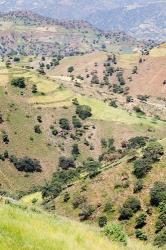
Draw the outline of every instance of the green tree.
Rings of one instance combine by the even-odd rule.
[[[78,146],[78,144],[73,144],[72,148],[72,152],[71,152],[74,158],[77,158],[80,153]]]
[[[74,71],[74,67],[73,66],[69,66],[71,67],[68,67],[68,72],[71,73]]]
[[[91,107],[90,107],[86,105],[77,105],[76,108],[76,115],[77,113],[79,117],[83,120],[85,120],[87,118],[92,116],[92,115],[91,111],[92,113]]]
[[[146,224],[147,215],[142,213],[142,214],[139,215],[136,219],[136,224],[135,228],[138,229],[139,229],[145,226]]]
[[[150,192],[150,199],[151,205],[155,206],[159,206],[159,204],[163,202],[166,203],[166,183],[162,182],[155,182],[153,187]]]
[[[70,128],[69,120],[65,118],[61,118],[59,121],[60,127],[65,130],[69,130]]]
[[[11,84],[12,85],[15,87],[24,88],[26,87],[25,82],[25,78],[23,77],[20,77],[12,79]]]
[[[144,158],[148,158],[153,160],[153,162],[155,162],[159,160],[160,160],[161,156],[164,155],[164,149],[162,145],[158,142],[150,142],[147,146],[143,151]]]

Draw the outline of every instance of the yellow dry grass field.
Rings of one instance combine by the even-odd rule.
[[[150,56],[153,57],[166,57],[166,43],[163,44],[157,48],[152,49],[150,53]]]
[[[118,60],[118,66],[123,68],[126,69],[132,69],[134,65],[136,65],[138,63],[140,55],[139,53],[134,53],[132,54],[123,54],[119,55]]]
[[[60,63],[60,65],[55,68],[51,73],[50,71],[50,75],[64,76],[68,75],[68,67],[73,66],[75,69],[73,73],[75,75],[83,74],[87,68],[89,72],[94,70],[94,65],[97,61],[98,65],[102,65],[101,64],[103,65],[104,61],[106,61],[107,57],[107,53],[103,52],[95,52],[86,55],[80,56],[76,56],[64,58]]]
[[[37,96],[29,98],[28,102],[31,104],[44,104],[45,106],[46,107],[51,104],[55,107],[57,107],[57,103],[58,104],[58,106],[62,106],[60,104],[64,105],[64,102],[69,101],[71,101],[73,97],[73,93],[71,91],[67,90],[60,90],[58,91],[53,93],[49,95],[43,96]]]

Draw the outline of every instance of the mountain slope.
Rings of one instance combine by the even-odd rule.
[[[141,0],[133,1],[129,1],[101,0],[99,1],[95,0],[91,1],[87,0],[83,2],[84,1],[69,0],[65,1],[59,0],[51,0],[46,2],[42,0],[42,1],[23,0],[21,1],[7,0],[1,2],[0,7],[0,11],[8,11],[22,9],[28,9],[33,10],[44,15],[56,18],[66,19],[82,19],[90,21],[93,24],[102,29],[109,30],[122,30],[134,35],[139,38],[150,38],[163,40],[165,36],[166,18],[166,2],[158,0],[158,1],[151,0],[145,1]]]
[[[67,21],[44,17],[33,12],[29,11],[15,11],[4,14],[5,13],[0,13],[0,55],[14,54],[18,53],[22,55],[49,55],[51,56],[57,54],[63,56],[67,56],[81,54],[98,50],[102,50],[105,48],[111,51],[115,49],[118,51],[121,50],[131,50],[140,45],[135,39],[127,35],[123,32],[117,32],[104,33],[93,27],[89,23],[85,21]]]

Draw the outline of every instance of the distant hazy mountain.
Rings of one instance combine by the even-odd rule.
[[[55,0],[35,0],[37,1],[29,0],[0,0],[0,11],[8,11],[22,9],[29,9],[44,15],[56,18],[69,19],[83,19],[87,20],[96,26],[102,29],[107,30],[122,30],[134,35],[139,38],[156,38],[164,40],[166,36],[166,0],[122,0]]]

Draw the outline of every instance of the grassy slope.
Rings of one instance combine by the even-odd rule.
[[[6,149],[12,154],[19,156],[23,156],[28,155],[35,158],[40,159],[43,167],[43,174],[34,173],[27,178],[24,173],[19,173],[8,163],[0,162],[0,181],[3,188],[14,190],[26,190],[35,184],[36,185],[43,183],[45,179],[49,179],[56,168],[59,155],[63,153],[54,145],[57,143],[57,139],[50,137],[49,127],[56,119],[57,123],[61,117],[66,117],[70,119],[74,111],[74,107],[72,107],[72,98],[77,97],[81,104],[86,104],[91,106],[93,115],[91,120],[89,122],[96,125],[96,131],[92,139],[92,142],[96,147],[95,151],[88,152],[88,149],[84,146],[80,145],[81,152],[84,160],[89,154],[96,157],[101,154],[99,147],[101,138],[105,138],[113,136],[119,144],[124,138],[128,138],[140,134],[149,135],[150,137],[152,133],[147,131],[150,128],[154,128],[153,135],[162,139],[166,137],[165,130],[164,132],[165,123],[160,121],[155,122],[150,118],[137,117],[135,114],[130,115],[126,110],[118,109],[109,106],[100,100],[94,98],[84,97],[73,91],[69,88],[59,88],[61,82],[51,80],[44,76],[39,76],[35,73],[21,69],[21,65],[16,65],[8,71],[5,67],[5,65],[1,63],[0,68],[0,76],[1,74],[0,88],[1,112],[5,114],[6,122],[3,124],[1,129],[5,129],[9,134],[10,140],[10,144],[4,147],[4,144],[0,143],[1,152]],[[27,86],[28,90],[25,93],[24,97],[20,96],[19,92],[20,91],[10,86],[10,79],[17,76],[24,76],[27,80]],[[33,128],[37,124],[36,119],[37,115],[42,115],[43,121],[42,128],[43,132],[42,135],[35,134]],[[31,89],[32,84],[36,84],[38,88],[39,92],[45,92],[44,96],[39,94],[32,96]],[[64,153],[69,154],[72,141],[68,141],[66,149]],[[9,107],[11,103],[16,103],[14,108]],[[66,110],[62,108],[64,105],[69,107]],[[29,140],[31,136],[34,138],[33,142]],[[53,145],[48,147],[47,143],[51,143]],[[3,94],[7,89],[8,95]],[[27,114],[31,114],[29,118],[27,118]],[[64,142],[60,138],[60,143]]]
[[[153,246],[143,245],[135,241],[129,241],[129,246],[126,248],[120,245],[110,242],[106,239],[101,236],[95,229],[75,222],[54,216],[43,213],[38,214],[28,210],[26,211],[19,208],[13,207],[6,205],[2,205],[0,208],[0,215],[1,219],[0,228],[0,249],[5,250],[46,250],[44,249],[53,250],[117,250],[121,249],[122,250],[128,249],[133,250],[153,250]]]

